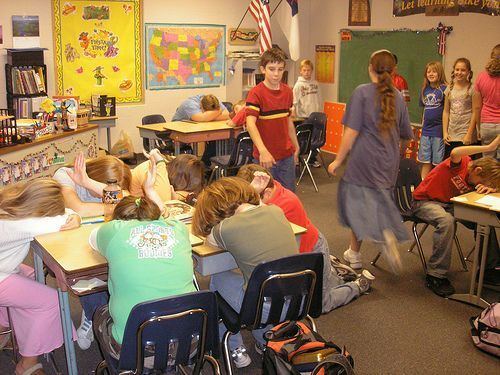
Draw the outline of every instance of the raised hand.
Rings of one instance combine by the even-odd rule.
[[[89,181],[89,178],[86,171],[86,164],[84,155],[82,151],[80,151],[75,158],[74,162],[74,166],[72,170],[70,169],[67,170],[68,175],[73,181],[76,184],[80,186],[86,187]]]

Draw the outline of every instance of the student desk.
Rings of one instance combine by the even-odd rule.
[[[471,192],[460,196],[452,198],[454,209],[454,216],[458,219],[477,223],[477,231],[472,272],[470,284],[469,293],[459,294],[452,294],[449,298],[474,305],[483,308],[489,307],[489,303],[481,298],[488,246],[488,241],[491,228],[500,228],[500,221],[499,217],[500,211],[498,207],[491,207],[475,202],[486,195],[475,192]],[[490,195],[500,198],[500,193],[495,193]],[[479,270],[479,277],[476,282],[476,277]],[[481,259],[478,258],[481,251]]]
[[[180,154],[180,143],[192,143],[196,155],[197,143],[208,141],[216,141],[216,151],[218,156],[230,153],[230,151],[225,140],[234,139],[239,129],[228,126],[225,121],[201,122],[190,122],[176,121],[174,122],[169,122],[137,126],[141,137],[149,139],[149,143],[150,149],[154,148],[154,139],[160,139],[156,133],[161,132],[170,131],[170,138],[174,141],[175,155]]]
[[[72,339],[72,324],[68,292],[70,290],[77,295],[83,295],[107,289],[104,287],[97,288],[84,292],[76,292],[71,287],[80,280],[87,280],[95,277],[107,281],[108,267],[106,259],[99,253],[91,248],[88,241],[91,231],[103,223],[98,224],[86,224],[77,229],[38,236],[30,243],[34,258],[35,277],[38,282],[45,283],[43,268],[43,263],[54,272],[56,278],[67,365],[69,375],[78,375],[74,343]],[[211,246],[205,243],[199,244],[196,238],[192,238],[193,254],[196,264],[196,269],[204,276],[237,268],[236,262],[230,253]],[[306,229],[291,223],[293,229],[296,236],[304,233]]]

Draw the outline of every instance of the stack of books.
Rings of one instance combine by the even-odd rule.
[[[42,67],[12,67],[11,73],[12,77],[12,86],[14,94],[37,94],[46,93],[46,88],[44,76]]]
[[[187,224],[191,222],[194,212],[194,208],[186,203],[178,200],[171,200],[164,203],[169,214],[168,217],[169,218],[175,219]]]

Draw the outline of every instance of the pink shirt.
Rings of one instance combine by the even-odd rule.
[[[486,71],[482,71],[479,75],[475,83],[475,89],[481,94],[482,100],[481,118],[480,123],[491,123],[496,124],[500,123],[500,77],[491,77]]]

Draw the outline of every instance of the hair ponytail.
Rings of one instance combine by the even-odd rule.
[[[113,212],[113,220],[135,220],[146,221],[159,219],[161,212],[158,206],[151,200],[146,197],[126,196],[118,203]]]
[[[500,44],[497,44],[492,50],[491,54],[490,59],[486,65],[486,70],[488,74],[492,77],[499,77],[500,75]]]
[[[396,95],[391,75],[394,70],[395,64],[395,60],[393,54],[387,50],[381,50],[373,53],[370,59],[370,63],[373,71],[377,77],[377,82],[376,86],[379,99],[381,112],[378,124],[379,130],[382,134],[388,134],[392,128],[396,126],[395,101],[395,95]]]

